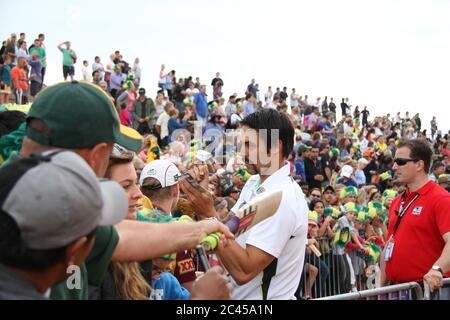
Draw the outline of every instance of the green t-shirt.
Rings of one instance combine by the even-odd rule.
[[[45,68],[47,66],[45,61],[42,59],[46,57],[46,53],[44,48],[40,47],[34,47],[30,49],[30,55],[35,51],[37,50],[39,55],[39,59],[41,63],[42,68]]]
[[[69,289],[67,286],[65,281],[51,288],[51,293],[50,298],[56,300],[88,300],[88,286],[99,286],[101,283],[111,261],[112,256],[119,240],[119,236],[114,226],[108,227],[97,227],[95,235],[94,245],[85,262],[80,266],[81,278],[81,289]]]
[[[74,50],[68,50],[68,49],[61,49],[62,52],[63,54],[63,64],[64,66],[68,66],[70,67],[74,65],[73,58],[71,57],[74,56],[74,57],[77,57],[76,54]],[[72,52],[72,56],[71,55],[70,52]]]

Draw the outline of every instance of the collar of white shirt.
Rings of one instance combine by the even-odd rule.
[[[290,163],[287,161],[285,161],[285,165],[279,169],[271,175],[259,186],[258,191],[262,188],[264,189],[276,187],[280,187],[280,183],[285,177],[290,175]]]

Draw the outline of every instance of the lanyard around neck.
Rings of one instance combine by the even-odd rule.
[[[394,228],[393,235],[395,235],[395,233],[397,230],[403,217],[411,206],[417,199],[419,196],[419,194],[416,194],[412,200],[404,207],[405,201],[407,197],[406,191],[405,191],[402,196],[402,200],[400,205],[398,213],[398,217]]]

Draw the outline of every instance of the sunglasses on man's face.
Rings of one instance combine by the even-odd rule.
[[[394,163],[398,165],[399,166],[403,166],[407,164],[409,162],[416,162],[419,160],[412,159],[400,158],[396,158],[395,160],[394,158]]]

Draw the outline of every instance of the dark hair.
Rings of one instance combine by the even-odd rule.
[[[319,146],[319,150],[321,153],[324,149],[328,148],[331,149],[331,148],[329,144],[321,143]]]
[[[94,60],[101,58],[99,56],[95,56]]]
[[[433,163],[432,170],[433,171],[440,167],[445,167],[445,166],[442,162],[438,161],[437,161]]]
[[[61,248],[42,250],[32,249],[28,248],[27,244],[23,241],[19,227],[12,217],[5,212],[0,210],[0,263],[10,267],[31,270],[44,270],[52,266],[56,263],[64,259],[67,246]],[[87,236],[89,241],[95,236],[95,229]]]
[[[125,102],[123,103],[121,103],[120,108],[122,109],[126,109],[127,107],[127,103]]]
[[[84,63],[88,63],[87,59],[86,61],[85,59],[83,62],[84,65]]]
[[[410,151],[410,155],[412,159],[416,160],[420,160],[424,161],[424,171],[428,174],[430,169],[432,158],[433,152],[427,141],[423,139],[412,139],[408,140],[404,140],[400,141],[398,145],[398,149],[403,147],[407,147]]]
[[[177,184],[167,187],[162,188],[160,183],[157,179],[150,177],[144,179],[143,184],[141,187],[141,191],[143,195],[144,195],[152,201],[163,200],[171,199],[171,190],[177,186]]]
[[[377,190],[372,192],[369,197],[369,201],[373,201],[374,196],[378,193],[379,194],[383,193],[381,192],[381,188],[378,188],[379,187],[378,185]]]
[[[341,151],[342,151],[346,148],[345,143],[347,139],[347,138],[344,137],[340,139],[337,144],[337,148]]]
[[[26,34],[22,32],[21,34],[20,32],[20,36],[21,36]]]
[[[3,111],[5,112],[0,112],[0,137],[16,130],[17,130],[20,125],[24,122],[26,118],[26,114],[20,111]]]
[[[242,120],[241,125],[249,127],[256,130],[265,129],[267,130],[267,136],[265,137],[266,141],[267,151],[271,150],[271,130],[279,130],[279,140],[283,142],[283,147],[282,154],[284,158],[288,158],[293,149],[294,139],[294,130],[290,121],[288,117],[284,114],[272,109],[263,109],[249,115]]]
[[[325,205],[323,201],[324,200],[318,199],[316,200],[311,201],[311,203],[309,205],[309,209],[310,211],[314,211],[314,208],[317,203],[322,203],[322,204],[325,208]]]
[[[101,73],[97,70],[96,70],[92,72],[92,76],[94,76],[96,72],[97,73]]]
[[[45,36],[45,35],[41,33],[41,34],[38,35],[38,38]]]

